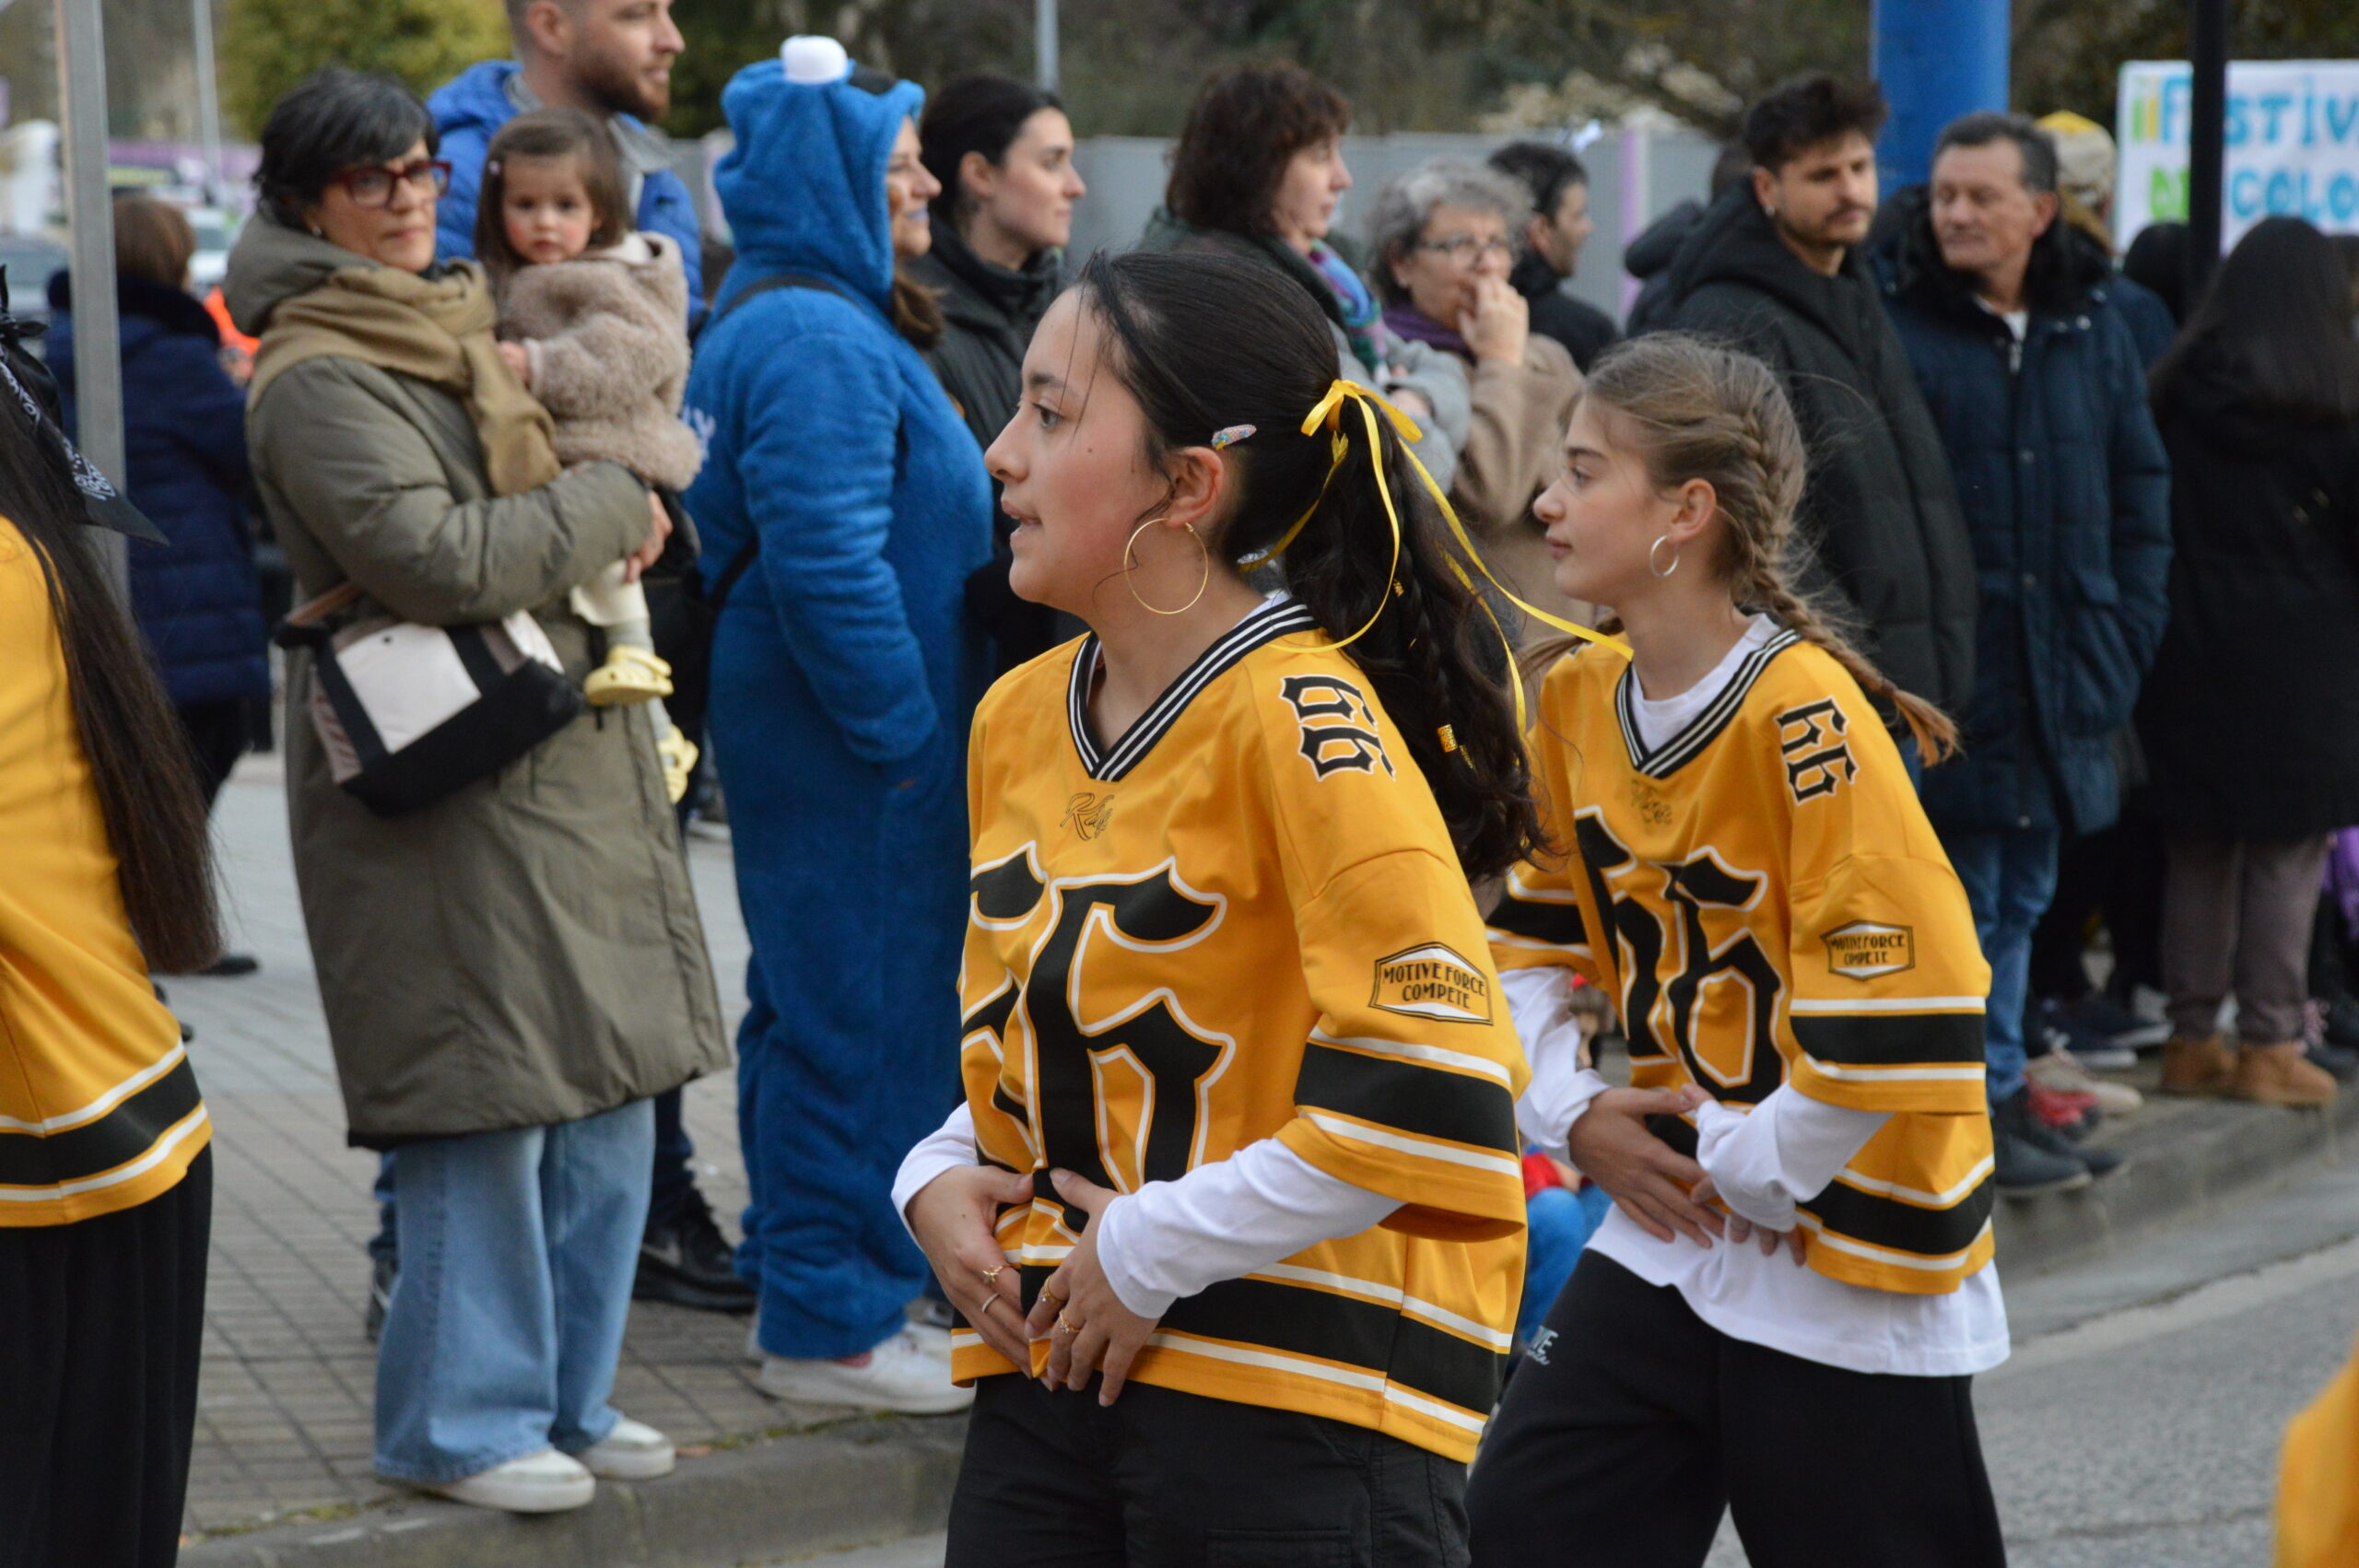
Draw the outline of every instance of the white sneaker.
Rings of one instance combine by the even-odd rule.
[[[665,1434],[628,1418],[620,1418],[606,1438],[573,1457],[596,1478],[621,1480],[646,1480],[671,1474],[675,1466],[675,1447]]]
[[[926,1354],[946,1366],[953,1355],[950,1328],[928,1324],[912,1322],[904,1330]]]
[[[591,1471],[575,1459],[552,1448],[512,1460],[447,1484],[412,1483],[417,1490],[472,1505],[519,1514],[556,1513],[583,1507],[594,1499],[596,1482]]]
[[[757,1316],[757,1321],[749,1324],[743,1352],[744,1360],[748,1363],[759,1365],[768,1358],[758,1340],[758,1324]]]
[[[974,1390],[953,1385],[946,1363],[923,1348],[910,1330],[904,1328],[874,1348],[863,1364],[765,1356],[755,1384],[761,1393],[773,1398],[814,1404],[833,1404],[913,1414],[942,1414],[965,1410],[973,1403]]]
[[[2138,1110],[2143,1102],[2139,1091],[2129,1085],[2097,1078],[2087,1071],[2082,1060],[2068,1051],[2058,1049],[2027,1059],[2025,1077],[2050,1092],[2091,1094],[2102,1114],[2110,1117],[2127,1116]]]

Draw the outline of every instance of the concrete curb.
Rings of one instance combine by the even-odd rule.
[[[2031,1278],[2109,1253],[2164,1227],[2285,1186],[2318,1165],[2346,1156],[2359,1142],[2359,1086],[2347,1086],[2334,1106],[2323,1112],[2278,1109],[2226,1101],[2175,1106],[2167,1117],[2098,1136],[2128,1159],[2124,1168],[2082,1190],[2021,1201],[2001,1199],[1996,1218],[1998,1258],[2005,1279]]]
[[[964,1420],[872,1420],[684,1460],[673,1477],[649,1483],[602,1482],[591,1507],[558,1515],[523,1518],[420,1497],[332,1521],[281,1526],[200,1541],[182,1550],[181,1568],[731,1568],[905,1538],[943,1528],[963,1439]]]

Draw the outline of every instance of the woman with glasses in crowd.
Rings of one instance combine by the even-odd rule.
[[[1438,350],[1466,382],[1473,414],[1451,487],[1453,499],[1505,586],[1523,601],[1561,618],[1587,621],[1589,613],[1558,591],[1543,529],[1531,506],[1557,471],[1557,449],[1580,381],[1568,353],[1555,340],[1530,331],[1528,304],[1508,280],[1531,206],[1524,189],[1505,174],[1458,160],[1434,159],[1388,183],[1379,193],[1368,228],[1386,327],[1402,338]],[[1553,628],[1526,617],[1523,640],[1555,635]]]
[[[609,1405],[649,1200],[653,1096],[729,1060],[701,930],[644,710],[583,713],[515,763],[407,814],[381,817],[338,786],[312,720],[313,656],[296,650],[288,669],[288,801],[295,868],[354,1144],[398,1151],[401,1269],[379,1342],[374,1467],[384,1477],[478,1505],[540,1513],[587,1504],[598,1477],[645,1480],[671,1469],[671,1443]],[[260,207],[232,252],[225,293],[241,330],[260,335],[248,425],[261,495],[305,599],[348,583],[361,595],[348,614],[451,627],[531,611],[575,685],[593,669],[592,629],[570,610],[568,593],[620,560],[651,565],[669,532],[663,507],[629,470],[609,462],[557,472],[547,417],[497,352],[492,296],[475,263],[434,263],[436,204],[449,179],[426,108],[394,79],[330,68],[304,81],[275,107],[261,136]]]

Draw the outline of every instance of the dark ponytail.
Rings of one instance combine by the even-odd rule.
[[[58,448],[38,429],[6,387],[0,385],[0,510],[31,546],[41,564],[63,651],[69,696],[112,850],[130,926],[150,968],[173,974],[200,970],[219,957],[220,933],[205,803],[186,741],[131,623],[89,549],[86,506]]]
[[[1255,434],[1229,449],[1238,497],[1232,521],[1212,547],[1230,563],[1274,546],[1297,518],[1311,515],[1277,563],[1288,589],[1338,640],[1369,626],[1345,651],[1371,681],[1404,746],[1430,785],[1470,880],[1500,874],[1543,845],[1504,669],[1495,670],[1496,635],[1476,597],[1452,569],[1439,518],[1395,431],[1377,410],[1375,440],[1402,532],[1399,568],[1388,578],[1393,532],[1370,460],[1362,404],[1346,400],[1336,428],[1348,449],[1337,466],[1327,429],[1303,436],[1298,426],[1335,381],[1339,356],[1326,320],[1300,288],[1262,263],[1215,252],[1093,256],[1074,287],[1116,345],[1105,366],[1139,402],[1150,431],[1150,462],[1158,467],[1172,451],[1207,444],[1215,430],[1250,423]]]

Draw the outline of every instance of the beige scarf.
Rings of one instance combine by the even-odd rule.
[[[387,266],[355,266],[335,271],[322,287],[276,305],[258,345],[249,397],[256,400],[274,379],[294,365],[315,357],[348,357],[427,382],[461,398],[473,420],[494,495],[511,496],[540,487],[559,476],[551,417],[499,356],[494,336],[496,303],[481,268],[472,262],[453,262],[433,279]]]

